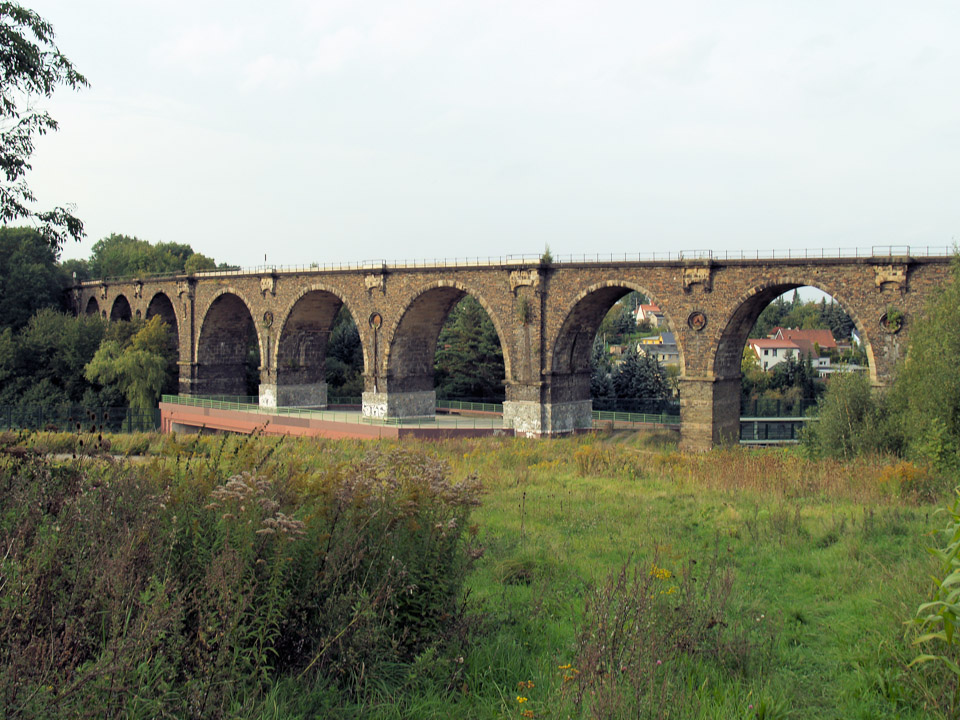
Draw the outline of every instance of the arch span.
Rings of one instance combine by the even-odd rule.
[[[90,297],[85,307],[84,312],[85,315],[100,315],[100,310],[99,303],[95,297]]]
[[[110,321],[130,321],[132,318],[132,310],[129,302],[124,295],[118,295],[113,302],[110,313]]]
[[[179,361],[180,340],[179,335],[179,323],[174,306],[168,295],[163,292],[157,292],[151,299],[148,305],[145,319],[149,320],[155,316],[159,316],[161,320],[168,328],[171,353],[173,359],[170,365],[169,370],[171,381],[169,385],[163,389],[163,393],[175,394],[179,385],[179,372],[180,368]]]
[[[589,376],[591,369],[590,361],[593,344],[603,319],[617,301],[632,292],[639,292],[661,308],[670,328],[677,329],[669,310],[643,286],[629,281],[606,281],[589,286],[579,293],[564,311],[562,324],[554,342],[548,353],[546,366],[549,372],[558,375],[573,375],[585,373]],[[684,354],[678,336],[678,345],[681,373],[684,368]]]
[[[501,320],[484,296],[474,288],[461,282],[441,280],[420,288],[410,299],[384,334],[384,346],[372,349],[377,356],[370,365],[375,369],[372,378],[368,372],[367,390],[364,394],[364,412],[373,412],[370,408],[376,405],[388,416],[434,415],[436,405],[435,376],[434,368],[438,337],[445,321],[452,309],[467,295],[473,297],[487,314],[497,334],[503,353],[505,380],[511,378],[511,361],[508,343],[504,342],[504,334]]]
[[[753,287],[738,297],[725,325],[716,329],[713,345],[716,349],[709,370],[716,379],[723,380],[735,378],[740,379],[742,353],[750,333],[763,310],[780,295],[802,287],[812,287],[829,295],[836,301],[852,320],[864,344],[869,364],[871,381],[877,382],[877,370],[872,346],[856,307],[837,290],[824,283],[798,277],[780,277]]]
[[[261,385],[261,404],[284,406],[323,406],[327,405],[326,360],[329,341],[339,312],[344,308],[356,319],[340,293],[328,286],[315,284],[299,293],[283,314],[274,344],[275,370],[275,384]]]
[[[248,350],[252,345],[259,350],[260,343],[249,307],[240,295],[228,288],[223,288],[210,303],[205,311],[198,335],[196,351],[197,365],[196,395],[218,395],[243,396],[249,393],[247,372]]]

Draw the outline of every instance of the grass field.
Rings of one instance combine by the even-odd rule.
[[[360,682],[356,695],[337,694],[324,684],[305,685],[290,675],[275,678],[235,711],[242,717],[502,718],[633,717],[726,718],[945,718],[954,681],[939,666],[906,667],[917,653],[909,620],[931,591],[935,565],[926,548],[940,542],[934,530],[944,524],[934,511],[952,498],[951,483],[906,463],[877,458],[841,462],[808,460],[797,450],[720,450],[700,455],[679,454],[667,436],[622,433],[546,441],[490,439],[425,444],[421,448],[446,460],[453,480],[475,474],[484,485],[482,501],[470,517],[483,553],[467,578],[468,635],[397,669],[395,679]],[[220,463],[223,476],[258,457],[263,472],[298,472],[361,456],[373,446],[364,443],[116,436],[111,451]],[[49,451],[70,450],[75,437],[36,435],[26,442]]]

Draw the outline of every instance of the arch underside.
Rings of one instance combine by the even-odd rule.
[[[743,349],[749,336],[761,313],[779,296],[803,285],[793,283],[770,286],[761,290],[740,304],[730,318],[718,342],[714,360],[714,376],[719,379],[731,379],[740,378]]]
[[[324,382],[327,347],[337,314],[343,306],[343,302],[333,293],[318,290],[308,292],[296,302],[287,317],[278,341],[276,372],[278,385],[306,385]]]
[[[718,341],[712,368],[714,377],[719,380],[737,379],[741,378],[741,365],[743,351],[750,334],[760,315],[777,297],[801,287],[811,287],[827,294],[847,313],[858,330],[867,354],[871,378],[876,379],[876,366],[868,334],[864,330],[857,314],[849,305],[829,290],[811,282],[790,281],[776,283],[760,289],[742,301],[730,317]]]
[[[173,351],[173,356],[179,361],[179,328],[176,313],[172,301],[165,293],[157,292],[151,300],[148,306],[145,319],[149,320],[155,316],[159,316],[168,329],[170,346]],[[175,380],[179,376],[179,363],[171,364],[170,370]]]
[[[445,286],[429,290],[418,297],[407,309],[394,332],[386,362],[386,369],[389,391],[394,392],[421,392],[434,390],[434,369],[437,340],[446,318],[455,305],[467,295],[467,291],[454,287]]]
[[[118,295],[112,305],[110,313],[110,321],[130,321],[132,318],[132,313],[130,304],[124,295]]]
[[[100,310],[99,303],[95,297],[90,297],[86,305],[84,312],[87,315],[100,315]]]
[[[255,331],[252,317],[246,305],[237,295],[223,294],[212,303],[205,316],[200,331],[197,352],[197,385],[196,394],[241,396],[247,393],[246,368],[247,352],[251,335]]]

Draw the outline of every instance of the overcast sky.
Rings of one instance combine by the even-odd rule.
[[[348,260],[450,257],[526,253],[633,252],[710,248],[738,250],[952,244],[960,232],[957,173],[960,166],[960,2],[714,0],[657,2],[478,0],[373,1],[37,0],[25,3],[55,25],[59,47],[91,81],[89,90],[59,90],[49,106],[62,129],[40,140],[30,181],[44,206],[71,202],[86,224],[88,240],[67,247],[63,257],[87,257],[94,241],[114,231],[153,241],[182,241],[222,262],[292,264]]]

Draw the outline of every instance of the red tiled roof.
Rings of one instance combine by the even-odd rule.
[[[823,350],[836,348],[836,342],[831,331],[827,329],[809,330],[803,330],[778,327],[775,330],[778,337],[790,340],[802,340],[811,343],[815,343]]]

